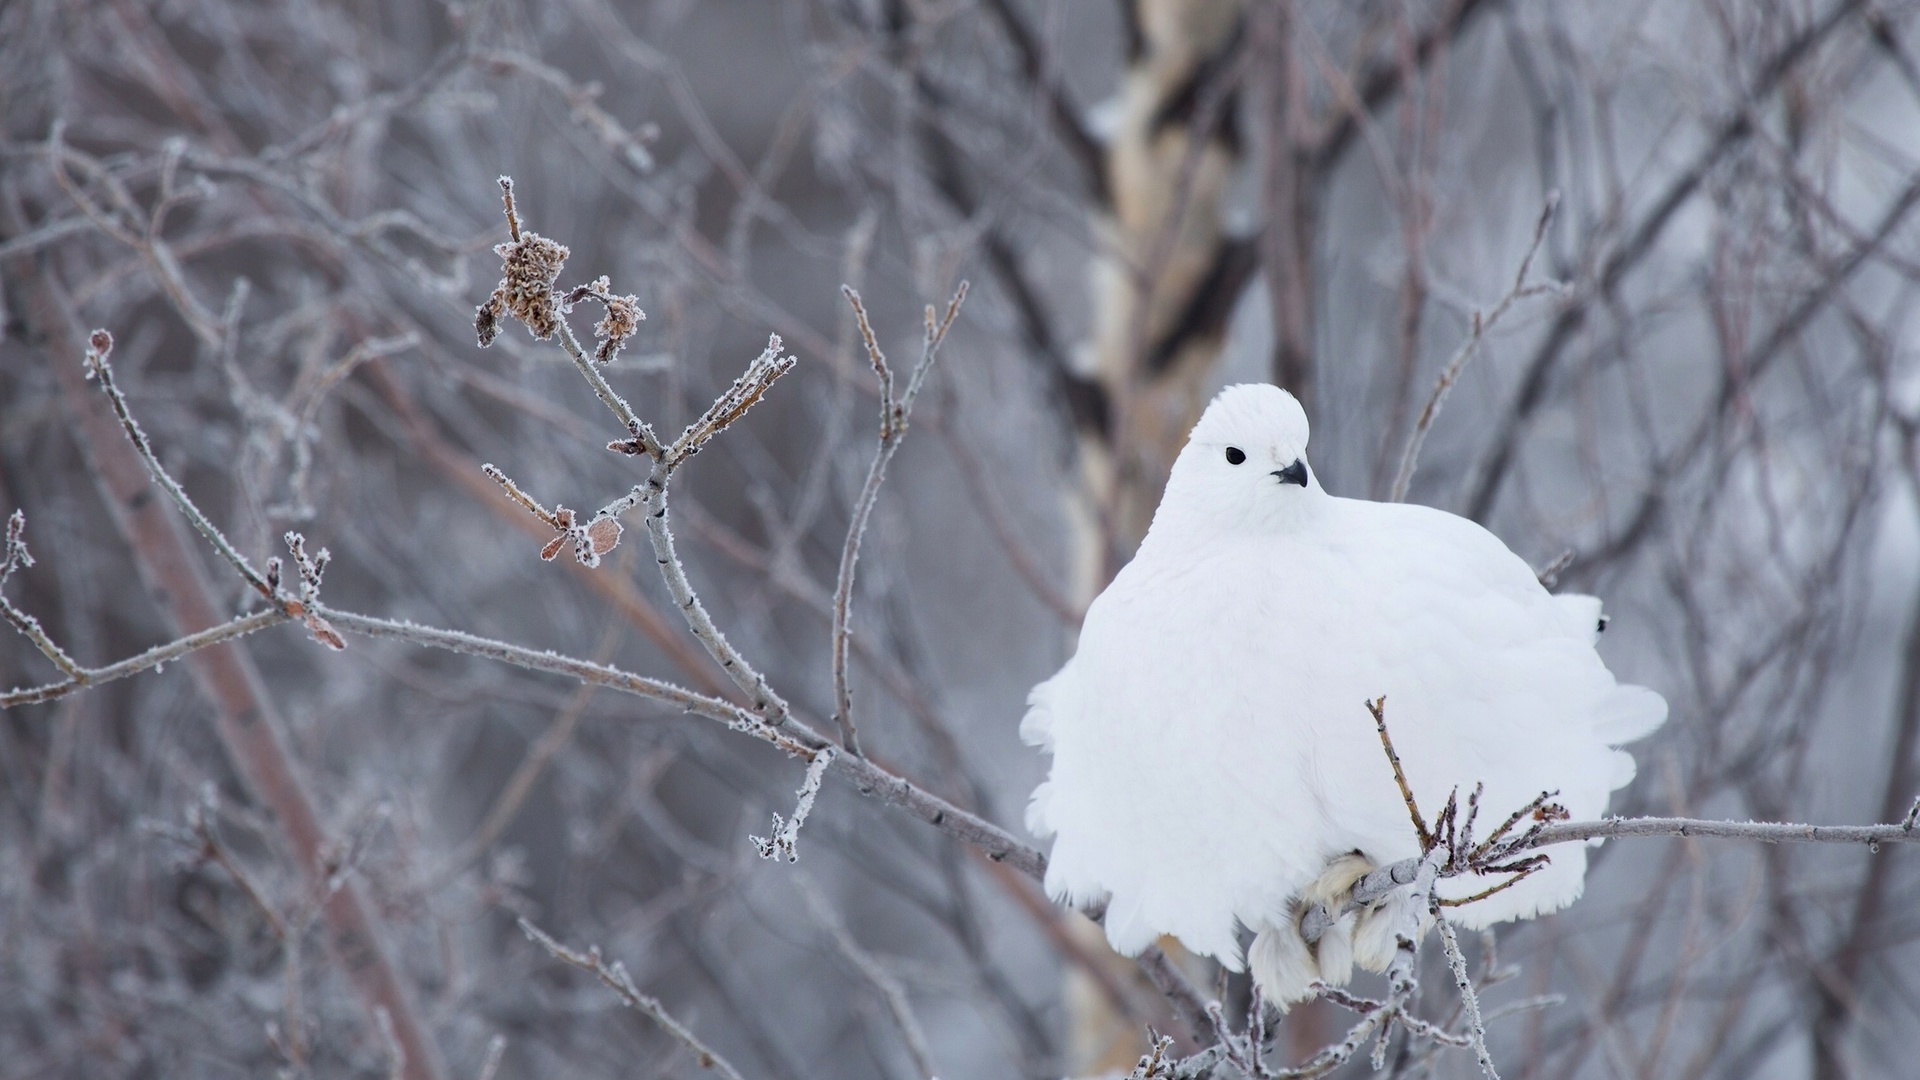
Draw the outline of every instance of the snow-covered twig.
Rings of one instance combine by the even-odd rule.
[[[1767,843],[1823,843],[1864,844],[1874,848],[1883,843],[1917,842],[1914,813],[1900,823],[1859,826],[1814,825],[1797,823],[1709,820],[1672,817],[1613,817],[1587,822],[1565,822],[1546,826],[1525,845],[1531,848],[1601,838],[1626,837],[1680,837],[1743,840]]]
[[[611,666],[456,631],[370,616],[330,607],[316,609],[339,629],[364,636],[390,639],[495,660],[526,669],[561,674],[589,683],[653,699],[726,724],[731,729],[760,738],[791,754],[810,757],[818,746],[772,729],[753,714],[728,701],[691,691],[672,683],[623,671]]]
[[[188,521],[213,547],[263,598],[278,602],[275,591],[264,575],[255,569],[227,538],[199,509],[158,460],[144,431],[140,428],[114,378],[109,358],[113,347],[113,338],[107,330],[95,329],[90,333],[84,359],[88,379],[96,380],[107,397],[122,428],[153,482],[165,492]]]
[[[1485,1025],[1481,1012],[1477,993],[1468,972],[1464,955],[1450,922],[1444,918],[1437,918],[1436,922],[1447,961],[1466,1013],[1467,1032],[1480,1069],[1490,1080],[1500,1080],[1486,1043]]]
[[[750,707],[766,725],[778,728],[791,719],[791,708],[756,667],[749,662],[724,636],[695,592],[677,552],[668,517],[667,482],[671,466],[665,457],[656,460],[645,486],[645,526],[660,572],[679,611],[689,628],[734,684],[747,696]]]
[[[669,468],[675,467],[698,452],[713,439],[742,417],[761,400],[776,381],[792,370],[797,362],[793,356],[783,354],[783,343],[779,335],[772,334],[764,350],[733,383],[714,400],[698,419],[691,423],[666,451],[665,458]]]
[[[767,838],[749,837],[761,858],[770,860],[783,858],[790,863],[797,862],[797,842],[799,833],[811,811],[827,771],[835,756],[834,748],[826,747],[814,752],[797,796],[796,804],[791,820],[784,820],[777,812],[772,815],[772,832]]]
[[[860,334],[880,386],[880,419],[877,450],[854,506],[841,555],[834,598],[831,650],[835,708],[834,720],[844,745],[852,754],[861,755],[857,728],[851,714],[851,694],[848,673],[851,604],[860,549],[889,463],[905,436],[913,406],[966,296],[969,283],[962,281],[947,305],[944,315],[939,318],[931,304],[925,308],[922,352],[903,394],[895,398],[893,373],[879,345],[859,293],[848,285],[841,290],[854,312]]]
[[[46,632],[36,618],[16,607],[0,591],[0,614],[24,636],[68,678],[68,685],[78,685],[86,680],[88,672],[68,655]],[[4,585],[16,569],[30,567],[35,563],[24,540],[25,518],[23,511],[16,509],[9,517],[5,542],[4,559],[0,561],[0,588]]]
[[[134,656],[97,668],[80,668],[77,673],[62,681],[0,692],[0,709],[56,700],[69,694],[156,668],[212,645],[242,637],[291,620],[291,616],[278,609],[268,609],[235,618],[225,623],[154,647]]]
[[[529,939],[566,964],[592,973],[626,1004],[646,1016],[693,1054],[701,1068],[713,1070],[729,1080],[745,1080],[734,1066],[701,1040],[688,1028],[670,1015],[659,1000],[640,991],[621,962],[604,962],[598,946],[592,946],[584,953],[568,948],[522,917],[517,924]]]
[[[1395,1022],[1417,1036],[1445,1046],[1465,1048],[1471,1044],[1468,1036],[1453,1033],[1428,1021],[1402,1013]],[[1326,1000],[1354,1012],[1365,1015],[1384,1007],[1384,1002],[1357,996],[1341,988],[1319,984],[1319,995]]]

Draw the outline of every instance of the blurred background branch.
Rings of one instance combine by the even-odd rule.
[[[1421,430],[1406,495],[1484,522],[1615,616],[1602,649],[1624,677],[1659,688],[1675,721],[1640,750],[1640,778],[1620,810],[1682,819],[1900,823],[1916,795],[1920,494],[1915,481],[1920,79],[1908,1],[1530,6],[1501,0],[587,0],[237,5],[226,0],[17,1],[0,7],[0,514],[23,510],[36,561],[6,579],[6,600],[96,686],[22,634],[0,643],[0,1055],[25,1075],[701,1071],[658,1026],[610,1021],[619,996],[559,970],[519,929],[522,918],[624,963],[634,991],[749,1077],[1081,1075],[1135,1067],[1148,1029],[1246,1015],[1243,983],[1171,953],[1148,964],[1184,1001],[1177,1011],[1095,928],[1042,901],[1015,821],[1042,764],[1014,736],[1026,689],[1058,664],[1079,610],[1128,556],[1204,400],[1227,381],[1279,380],[1314,419],[1314,459],[1330,491],[1383,498]],[[1479,976],[1489,1051],[1505,1076],[1900,1076],[1911,1070],[1919,922],[1897,901],[1917,884],[1906,846],[1610,842],[1596,853],[1587,898],[1561,916],[1501,932],[1499,981]],[[764,740],[741,739],[676,704],[585,691],[549,675],[357,634],[438,627],[675,687],[723,712],[759,705],[674,611],[694,593],[739,657],[750,657],[803,729],[821,735],[853,719],[865,757],[837,753],[804,828],[805,879],[753,857],[749,835],[791,810],[800,766]],[[626,438],[581,371],[664,432],[696,424],[774,332],[797,362],[776,389],[673,476],[678,589],[631,537],[599,565],[537,558],[556,530],[501,494],[490,461],[548,506],[600,507],[645,483],[648,464],[605,447]],[[284,534],[330,550],[323,611],[352,647],[316,646],[177,523],[82,368],[86,327],[112,328],[115,373],[157,458],[254,568],[285,557]],[[560,289],[610,280],[582,296],[624,346],[602,364],[507,326],[474,349],[473,312],[499,280],[497,176],[511,174],[524,215],[571,247]],[[921,307],[975,283],[875,490],[873,371],[837,285],[859,290],[877,345],[905,357],[922,337]],[[1475,333],[1472,314],[1508,292],[1550,191],[1561,198],[1529,279],[1567,283]],[[1473,1054],[1402,1033],[1381,1045],[1394,1075],[1473,1075]],[[1315,1008],[1280,1021],[1279,1059],[1302,1062],[1351,1022]],[[1418,407],[1469,339],[1443,413],[1419,427]],[[156,824],[197,808],[220,857]],[[1460,1031],[1451,993],[1422,995],[1413,1015]],[[1494,970],[1490,944],[1463,941],[1463,962]],[[223,640],[139,658],[208,628]]]

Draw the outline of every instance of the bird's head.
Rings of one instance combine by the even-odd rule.
[[[1211,527],[1277,527],[1296,519],[1324,494],[1305,456],[1310,430],[1304,409],[1288,391],[1268,384],[1243,384],[1226,387],[1205,410],[1173,466],[1162,506],[1179,505],[1182,518],[1204,521]]]

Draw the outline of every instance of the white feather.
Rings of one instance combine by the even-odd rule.
[[[1021,736],[1053,754],[1050,778],[1033,793],[1028,826],[1054,839],[1046,889],[1059,901],[1109,900],[1106,929],[1114,948],[1132,955],[1164,933],[1237,969],[1237,929],[1287,926],[1296,903],[1333,863],[1352,853],[1377,866],[1419,854],[1416,839],[1364,702],[1385,694],[1387,720],[1414,793],[1431,816],[1456,787],[1464,795],[1483,782],[1482,830],[1550,788],[1578,820],[1604,814],[1610,792],[1632,779],[1632,758],[1615,747],[1659,726],[1667,706],[1652,690],[1619,685],[1594,651],[1599,601],[1548,595],[1527,565],[1480,525],[1434,509],[1330,497],[1312,474],[1304,487],[1277,476],[1306,452],[1307,420],[1293,397],[1270,385],[1227,388],[1198,422],[1138,554],[1088,609],[1075,657],[1032,692]],[[1514,887],[1447,914],[1468,928],[1560,909],[1581,893],[1586,849],[1557,847],[1550,866]],[[1465,897],[1493,882],[1456,878],[1441,883],[1442,896]],[[1299,971],[1298,957],[1260,946],[1262,967]],[[1360,951],[1372,963],[1384,945],[1374,930]],[[1246,458],[1229,464],[1228,446]]]

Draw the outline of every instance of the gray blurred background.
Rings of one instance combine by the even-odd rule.
[[[512,325],[484,352],[472,331],[507,239],[496,176],[512,175],[525,225],[572,248],[561,288],[606,275],[648,314],[607,377],[662,433],[678,432],[778,333],[799,366],[679,476],[673,515],[692,581],[728,636],[808,716],[832,715],[830,603],[850,510],[875,449],[877,398],[841,284],[857,287],[896,368],[920,354],[922,306],[972,286],[866,534],[855,601],[854,713],[877,762],[1015,832],[1043,761],[1015,735],[1027,689],[1067,657],[1080,610],[1136,543],[1188,424],[1221,384],[1276,380],[1309,405],[1315,466],[1335,494],[1386,498],[1442,370],[1464,356],[1407,494],[1482,522],[1564,588],[1600,594],[1613,617],[1602,655],[1673,704],[1620,811],[1822,822],[1898,821],[1914,798],[1920,705],[1920,372],[1910,311],[1920,277],[1920,10],[1893,0],[1551,4],[1493,0],[786,0],[0,2],[0,512],[24,511],[35,564],[5,587],[81,664],[102,665],[195,630],[177,595],[198,575],[221,618],[243,609],[246,587],[197,540],[193,573],[158,566],[156,520],[112,486],[106,401],[77,375],[86,328],[111,329],[118,379],[163,463],[256,565],[293,529],[332,551],[326,602],[597,660],[715,693],[731,688],[681,623],[637,530],[597,569],[536,557],[548,535],[478,471],[493,462],[547,505],[601,506],[644,475],[604,444],[623,435],[558,348]],[[0,715],[0,1074],[16,1076],[703,1076],[695,1057],[598,983],[526,940],[517,917],[610,959],[748,1078],[1060,1076],[1129,1068],[1168,1006],[1023,875],[831,778],[789,864],[758,859],[748,838],[791,809],[804,766],[768,746],[663,706],[470,657],[357,637],[338,655],[285,626],[238,645],[259,675],[240,718],[184,663]],[[1501,933],[1488,1007],[1558,995],[1490,1027],[1503,1076],[1911,1077],[1920,1038],[1913,853],[1641,839],[1602,847],[1579,905]],[[266,792],[238,741],[248,714],[278,726],[290,788]],[[1348,1016],[1320,1005],[1288,1015],[1276,1056],[1294,1061],[1346,1030]],[[1395,1075],[1475,1076],[1471,1054],[1400,1042],[1388,1054]],[[58,679],[25,637],[0,641],[0,688]],[[1449,1023],[1459,1002],[1430,958],[1421,1013]],[[379,959],[341,945],[349,895]],[[1552,192],[1558,197],[1522,290],[1513,287]],[[298,795],[319,831],[302,841],[281,808]],[[1208,995],[1245,989],[1193,965]]]

